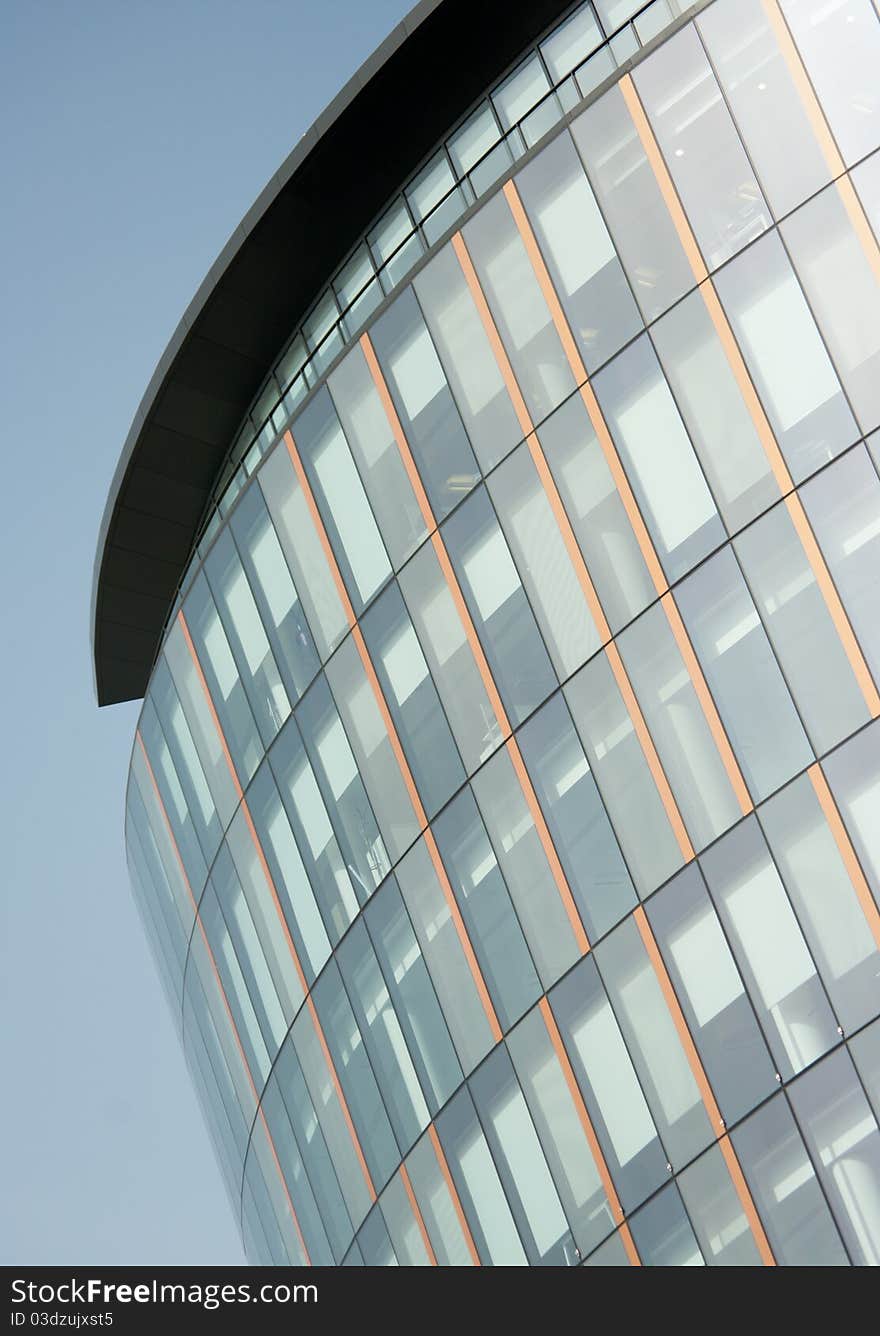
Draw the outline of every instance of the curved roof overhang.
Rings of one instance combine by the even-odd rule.
[[[455,122],[507,67],[572,3],[565,0],[422,0],[385,40],[305,134],[233,234],[180,321],[139,406],[115,472],[100,529],[93,582],[91,615],[96,696],[100,705],[140,698],[145,692],[166,619],[216,479],[241,422],[275,357],[337,266],[383,208]]]

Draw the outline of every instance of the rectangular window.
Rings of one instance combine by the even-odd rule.
[[[678,1177],[677,1184],[707,1264],[711,1266],[760,1266],[762,1262],[751,1229],[721,1150],[713,1146]]]
[[[437,1130],[466,1216],[469,1220],[477,1249],[483,1263],[495,1266],[527,1265],[528,1261],[496,1167],[469,1093],[465,1087],[456,1095],[438,1119]]]

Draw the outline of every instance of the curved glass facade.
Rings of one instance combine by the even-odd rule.
[[[316,384],[227,507],[170,624],[143,707],[131,763],[126,836],[132,878],[252,1261],[283,1264],[862,1265],[880,1261],[880,306],[880,17],[871,0],[715,0],[566,118],[434,245]]]

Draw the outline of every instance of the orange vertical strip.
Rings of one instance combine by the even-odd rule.
[[[504,193],[564,351],[609,469],[656,589],[660,594],[668,587],[665,577],[595,395],[587,381],[586,371],[561,305],[513,181],[508,181],[504,188]]]
[[[361,335],[360,344],[381,402],[389,422],[399,453],[425,523],[429,532],[436,527],[435,518],[419,473],[416,467],[408,444],[368,334]]]
[[[372,1181],[345,1097],[311,998],[309,994],[305,978],[268,864],[235,771],[220,721],[213,704],[212,697],[181,609],[179,616],[193,662],[199,677],[225,754],[240,797],[240,805],[296,971],[314,1024],[353,1144],[355,1151],[373,1201],[376,1196]]]
[[[764,1265],[775,1266],[775,1260],[752,1198],[734,1152],[724,1132],[724,1122],[655,939],[643,907],[639,905],[633,912],[633,917],[659,984],[707,1113],[731,1172],[733,1183]]]
[[[647,159],[652,170],[685,254],[697,284],[703,283],[707,276],[707,269],[673,182],[657,143],[631,76],[628,72],[620,81],[619,86]]]
[[[605,647],[605,651],[621,694],[682,855],[687,862],[694,858],[694,850],[670,786],[662,766],[616,645],[613,641]]]
[[[524,796],[537,833],[549,865],[561,900],[581,955],[586,954],[591,947],[575,901],[551,837],[515,737],[511,737],[505,745]]]
[[[585,1136],[611,1210],[612,1218],[619,1224],[623,1219],[623,1210],[597,1136],[587,1109],[547,997],[543,996],[538,1005],[549,1037]]]
[[[437,1263],[436,1256],[414,1193],[405,1163],[400,1165],[400,1177],[416,1222],[431,1265],[436,1267]]]
[[[424,833],[424,840],[461,945],[485,1013],[489,1022],[494,1041],[498,1044],[502,1037],[502,1031],[481,970],[439,852],[432,830],[428,827]]]
[[[480,1266],[481,1262],[466,1218],[433,1122],[427,1129],[442,1176],[450,1195],[455,1212],[474,1266]]]
[[[292,1201],[284,1174],[268,1126],[259,1096],[230,1007],[212,949],[208,939],[170,821],[139,728],[136,732],[136,739],[142,752],[148,775],[183,881],[194,910],[195,922],[198,926],[228,1022],[254,1101],[282,1186],[306,1264],[311,1266],[311,1261]]]
[[[764,10],[814,135],[833,178],[846,171],[844,163],[802,62],[798,51],[776,0],[762,0]]]
[[[707,280],[700,288],[700,292],[731,370],[756,431],[779,489],[783,495],[792,490],[793,483],[787,466],[753,384],[738,346],[711,280]]]
[[[849,620],[797,493],[793,493],[786,498],[786,506],[795,528],[843,648],[872,718],[880,716],[880,697]]]
[[[667,593],[661,600],[669,625],[687,670],[708,726],[743,815],[753,810],[753,805],[748,789],[693,648],[671,593]]]
[[[331,575],[350,627],[356,623],[354,611],[331,546],[293,437],[288,429],[284,434],[285,443],[312,520],[329,568]]]
[[[878,949],[880,949],[880,913],[847,832],[838,808],[820,764],[816,762],[807,772],[826,821],[830,829],[862,910]]]

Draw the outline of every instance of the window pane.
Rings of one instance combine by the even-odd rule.
[[[581,396],[574,395],[540,426],[539,439],[611,630],[615,633],[654,600],[656,589]]]
[[[848,1261],[808,1156],[784,1097],[781,1093],[730,1135],[778,1264],[790,1266],[847,1266]]]
[[[575,382],[530,261],[505,198],[500,194],[484,204],[463,229],[466,244],[533,421],[538,423],[575,389]]]
[[[650,1203],[635,1214],[630,1222],[631,1231],[643,1265],[654,1266],[701,1266],[705,1263],[676,1185],[670,1183]]]
[[[560,679],[567,677],[600,647],[600,637],[551,505],[527,446],[523,445],[494,472],[487,485],[501,525]]]
[[[823,769],[875,900],[880,902],[880,724],[875,722],[823,761]]]
[[[771,225],[771,217],[694,27],[690,25],[670,39],[633,70],[634,81],[709,269],[719,266]]]
[[[406,471],[386,413],[360,346],[351,349],[329,379],[328,386],[393,565],[399,567],[425,535],[426,526]]]
[[[460,585],[501,697],[514,722],[520,722],[556,688],[557,680],[517,571],[485,488],[481,486],[444,525],[443,534]]]
[[[522,432],[496,360],[460,264],[451,245],[447,245],[416,277],[413,285],[474,450],[484,474],[522,438]]]
[[[628,712],[606,657],[601,654],[589,664],[565,687],[565,695],[595,778],[639,894],[644,898],[681,866],[682,856]]]
[[[430,1265],[431,1261],[424,1243],[420,1229],[401,1179],[398,1173],[379,1198],[379,1204],[394,1252],[400,1265],[409,1266]]]
[[[734,823],[741,816],[741,810],[663,607],[655,605],[617,638],[617,645],[694,847],[702,848]]]
[[[697,25],[768,199],[777,217],[783,216],[827,183],[831,175],[761,0],[723,0],[698,16]]]
[[[666,375],[728,530],[736,531],[778,499],[781,492],[701,293],[695,291],[653,326],[652,337]]]
[[[552,141],[516,178],[516,184],[588,372],[603,364],[642,328],[642,321],[609,234],[570,137],[565,132]]]
[[[725,1123],[732,1124],[776,1088],[776,1075],[738,971],[696,866],[692,864],[646,904],[646,911]]]
[[[504,1030],[508,1029],[540,995],[542,989],[504,880],[470,790],[465,790],[438,817],[433,828],[463,918]]]
[[[435,348],[412,289],[407,288],[371,328],[370,335],[403,428],[436,517],[444,516],[474,484],[479,476],[479,470]]]
[[[676,589],[676,601],[751,793],[756,797],[764,797],[813,761],[812,753],[758,615],[731,550],[727,549],[707,562]]]
[[[417,1202],[439,1266],[466,1266],[474,1264],[454,1203],[430,1139],[426,1134],[409,1155],[406,1166]]]
[[[490,1151],[483,1133],[468,1091],[464,1088],[444,1110],[437,1122],[438,1133],[481,1260],[494,1266],[527,1265],[528,1261]]]
[[[780,226],[782,236],[862,428],[871,431],[880,421],[880,284],[872,266],[872,257],[862,248],[837,189],[832,186],[807,203]]]
[[[606,420],[613,435],[667,578],[672,582],[725,540],[725,531],[683,423],[647,336],[641,337],[595,378],[594,387]]]
[[[777,440],[796,483],[826,463],[860,435],[836,374],[778,233],[774,232],[761,239],[715,275],[714,283]]]
[[[612,87],[587,109],[570,127],[639,305],[646,320],[652,320],[668,308],[693,285],[694,277],[619,87]]]
[[[548,829],[590,940],[600,937],[638,903],[633,886],[581,744],[562,695],[557,694],[518,733],[517,740],[548,825]]]
[[[677,1184],[707,1264],[711,1266],[761,1266],[762,1262],[746,1217],[721,1151],[713,1146],[678,1177]]]
[[[473,780],[472,785],[486,828],[544,988],[548,988],[578,958],[580,951],[525,796],[508,752],[504,750],[494,757]]]
[[[700,862],[716,908],[748,988],[749,994],[774,1056],[776,1067],[786,1080],[819,1057],[838,1041],[837,1024],[790,904],[755,818],[749,818],[702,855]]]

